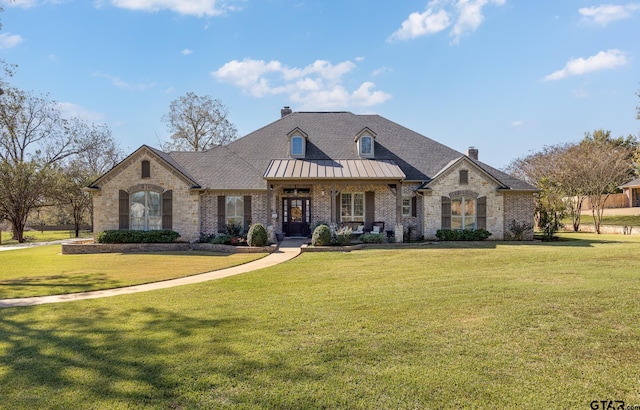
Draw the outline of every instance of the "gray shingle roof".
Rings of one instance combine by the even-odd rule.
[[[181,168],[204,188],[213,189],[266,189],[264,175],[272,160],[288,159],[288,133],[298,127],[308,135],[305,160],[360,160],[354,138],[365,127],[375,133],[375,160],[391,161],[406,175],[406,180],[419,181],[429,181],[450,163],[464,155],[459,152],[378,115],[358,115],[348,112],[294,112],[267,125],[225,146],[219,146],[205,152],[173,152],[168,154]],[[526,190],[536,190],[533,186],[508,175],[479,161],[473,160],[477,165],[509,189]]]
[[[637,178],[633,180],[628,182],[623,185],[620,186],[620,188],[632,187],[636,187],[640,186],[640,178]]]

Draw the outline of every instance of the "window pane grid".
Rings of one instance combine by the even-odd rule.
[[[341,193],[341,220],[346,222],[350,221],[359,222],[364,221],[365,208],[364,203],[364,193]]]
[[[476,229],[476,199],[463,197],[451,198],[451,229]]]

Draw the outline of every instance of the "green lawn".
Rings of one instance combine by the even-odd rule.
[[[75,238],[75,231],[38,231],[34,230],[32,231],[25,231],[24,236],[27,242],[46,242],[58,240],[63,240]],[[12,233],[8,231],[0,231],[2,245],[13,245],[18,243],[17,241],[12,239]],[[88,231],[80,231],[80,237],[89,238],[93,236],[93,233]]]
[[[603,216],[602,220],[602,224],[605,225],[630,226],[640,226],[640,215],[612,215],[608,216]],[[582,214],[580,220],[581,225],[593,225],[593,219],[592,215],[588,214]],[[569,218],[564,221],[566,226],[571,226],[572,222],[570,218]]]
[[[228,254],[190,251],[179,252],[119,254],[61,255],[61,245],[48,245],[0,252],[0,298],[9,298],[63,294],[113,288],[186,276],[220,269],[245,263],[265,256],[265,254]]]
[[[176,408],[304,409],[309,408],[387,409],[446,408],[589,408],[593,400],[624,400],[626,405],[640,405],[640,237],[561,234],[563,240],[552,243],[502,243],[425,245],[422,249],[383,249],[336,253],[306,253],[279,266],[211,282],[145,293],[77,302],[0,310],[0,397],[5,408]]]

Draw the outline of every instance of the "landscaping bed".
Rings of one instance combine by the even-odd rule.
[[[158,252],[184,251],[191,250],[231,253],[272,253],[277,249],[277,245],[273,245],[262,247],[239,246],[204,243],[188,243],[184,242],[168,243],[127,243],[109,244],[93,243],[71,243],[62,245],[62,254],[69,254],[115,253],[135,253]]]

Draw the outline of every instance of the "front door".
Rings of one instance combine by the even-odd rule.
[[[309,235],[310,227],[310,199],[306,198],[283,198],[283,230],[286,236],[299,236],[306,237]]]

